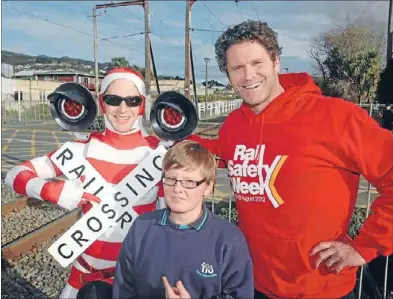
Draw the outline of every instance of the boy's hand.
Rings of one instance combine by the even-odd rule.
[[[163,276],[162,279],[164,284],[166,297],[168,299],[191,299],[190,295],[184,287],[181,281],[177,281],[176,286],[177,287],[172,287],[165,276]]]

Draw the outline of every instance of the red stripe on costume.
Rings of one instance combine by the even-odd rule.
[[[81,278],[82,275],[88,275],[88,273],[85,273],[79,270],[75,267],[72,267],[68,281],[68,284],[72,286],[74,288],[79,289],[83,286]],[[100,281],[105,281],[111,284],[113,284],[113,278],[109,278],[111,279],[103,279]]]
[[[88,247],[84,253],[93,257],[105,260],[112,261],[116,261],[122,245],[122,242],[111,243],[111,242],[106,241],[96,240]]]
[[[33,165],[30,161],[26,161],[21,164],[22,165],[28,167],[30,170],[31,168],[31,170],[37,177],[37,172]]]
[[[152,149],[156,149],[158,146],[160,141],[157,137],[153,136],[145,136],[144,139],[146,139],[148,143]]]
[[[37,177],[35,173],[34,175],[34,172],[27,170],[22,170],[24,171],[20,171],[15,178],[13,184],[13,188],[15,192],[21,194],[26,195],[26,188],[28,181],[32,179]]]
[[[40,195],[42,199],[49,201],[53,203],[57,203],[59,199],[64,186],[65,181],[57,181],[55,182],[48,182],[43,185]]]
[[[145,214],[143,213],[154,211],[155,209],[156,204],[156,200],[151,203],[142,205],[134,206],[133,207],[133,208],[138,215]]]
[[[158,188],[158,192],[157,196],[160,197],[164,197],[164,192],[162,182],[160,182],[157,184]]]
[[[47,156],[49,159],[53,168],[54,168],[56,176],[61,176],[63,174],[59,168],[52,162],[51,158],[57,150],[55,150],[47,154]]]
[[[87,158],[87,159],[97,172],[101,174],[101,175],[105,180],[106,181],[111,184],[117,184],[125,178],[137,165],[135,164],[116,164],[105,161],[99,160],[92,158]],[[90,178],[86,178],[87,180]]]
[[[92,135],[90,139],[94,139],[111,146],[116,149],[125,150],[131,150],[138,147],[143,146],[148,146],[149,142],[143,137],[141,132],[139,131],[132,134],[124,135],[120,135],[117,133],[110,130],[106,130],[104,135],[100,133]],[[132,147],[129,146],[132,145]]]

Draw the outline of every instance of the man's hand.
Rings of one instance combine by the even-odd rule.
[[[181,281],[177,281],[176,286],[177,287],[172,287],[165,276],[163,276],[162,279],[164,284],[166,297],[168,299],[191,299],[190,295],[184,287]]]
[[[94,202],[99,203],[101,202],[100,198],[92,194],[84,192],[81,197],[81,199],[77,206],[80,207],[82,206],[88,202]],[[86,177],[85,176],[81,176],[80,180],[82,183],[84,182]]]
[[[310,256],[317,254],[315,269],[319,267],[322,262],[324,262],[328,269],[332,272],[337,274],[341,272],[345,267],[349,267],[360,266],[366,264],[366,262],[362,256],[355,250],[351,244],[338,241],[332,241],[330,242],[322,242],[315,246],[310,252]]]

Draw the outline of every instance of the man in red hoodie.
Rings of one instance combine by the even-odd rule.
[[[246,236],[254,264],[255,298],[353,298],[357,268],[380,255],[390,255],[393,249],[393,137],[390,132],[381,128],[362,108],[342,99],[323,96],[309,75],[305,73],[279,74],[281,49],[278,44],[276,33],[265,23],[257,21],[247,21],[226,30],[218,40],[215,46],[218,64],[221,70],[226,73],[234,89],[244,101],[241,107],[229,114],[221,129],[217,140],[208,140],[195,136],[190,137],[201,143],[226,162],[239,216],[239,226]],[[380,195],[372,204],[371,213],[357,237],[353,240],[346,235],[357,196],[360,174],[376,187]]]

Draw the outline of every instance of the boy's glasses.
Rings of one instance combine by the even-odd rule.
[[[129,107],[136,107],[141,105],[142,101],[142,97],[140,96],[131,96],[123,97],[116,95],[108,94],[103,96],[103,101],[107,104],[113,106],[119,106],[123,100],[126,104]]]
[[[205,182],[205,179],[199,181],[189,180],[178,180],[174,178],[163,176],[163,180],[162,178],[164,184],[170,186],[175,186],[177,182],[181,182],[180,183],[183,188],[190,189],[196,188],[204,182]]]

